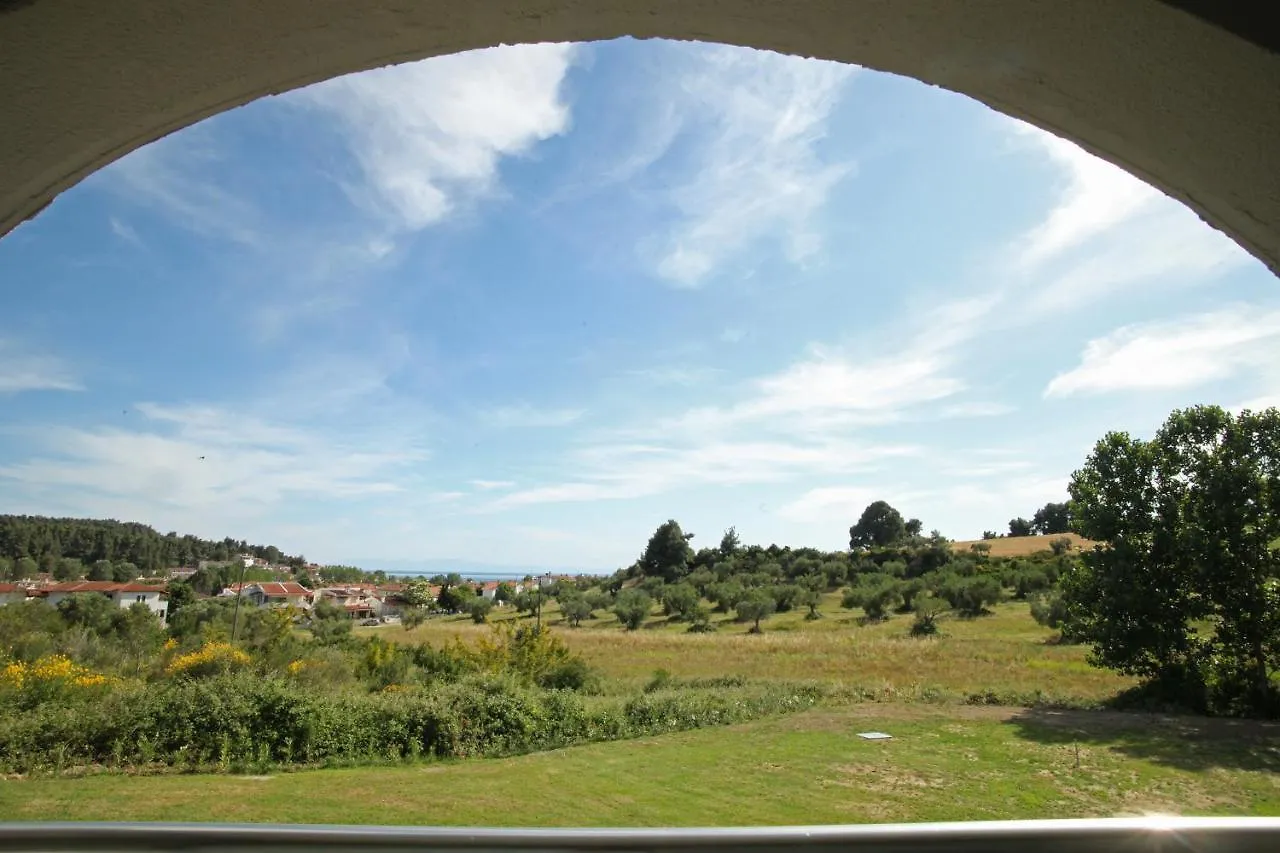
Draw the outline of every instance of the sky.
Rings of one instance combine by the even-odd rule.
[[[517,46],[465,53],[340,78],[226,112],[136,151],[88,178],[0,243],[0,512],[118,518],[211,538],[240,537],[323,562],[398,569],[456,559],[502,567],[610,570],[634,561],[654,527],[671,517],[708,546],[733,524],[744,542],[842,549],[863,506],[880,498],[954,539],[976,538],[1065,495],[1071,473],[1110,429],[1148,437],[1174,408],[1200,403],[1255,408],[1280,402],[1280,287],[1265,267],[1177,202],[1075,146],[954,93],[861,68],[716,45],[625,40],[597,44]]]

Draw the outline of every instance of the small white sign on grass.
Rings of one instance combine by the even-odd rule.
[[[868,732],[858,733],[858,736],[863,739],[872,740],[877,740],[892,739],[892,735],[885,733],[872,731],[874,732]]]

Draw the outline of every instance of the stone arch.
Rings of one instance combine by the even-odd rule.
[[[1252,20],[1191,0],[1128,0],[1122,4],[1067,0],[532,0],[186,0],[160,4],[147,0],[0,0],[0,112],[5,130],[0,151],[0,235],[9,231],[94,170],[161,136],[253,99],[370,67],[504,43],[596,40],[627,36],[715,41],[854,63],[908,76],[964,94],[1070,139],[1186,203],[1280,273],[1280,56]]]

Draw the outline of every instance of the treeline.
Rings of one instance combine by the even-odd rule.
[[[820,619],[819,605],[822,594],[840,591],[843,607],[862,610],[867,621],[880,621],[895,613],[915,614],[911,632],[918,635],[936,634],[938,616],[950,609],[959,617],[978,617],[1003,598],[1034,600],[1037,612],[1050,613],[1052,601],[1049,597],[1062,573],[1075,561],[1066,542],[1047,552],[1020,558],[992,558],[983,549],[958,554],[938,531],[923,535],[919,520],[906,520],[889,504],[879,501],[869,506],[851,531],[852,551],[829,552],[811,548],[742,545],[733,527],[726,531],[718,546],[693,550],[690,535],[673,519],[658,527],[637,562],[607,579],[560,583],[544,592],[555,597],[566,620],[573,626],[611,610],[626,629],[638,629],[658,607],[669,620],[688,622],[690,632],[715,631],[712,613],[731,613],[758,633],[772,614],[803,610],[808,619]],[[533,610],[537,597],[523,594],[514,598],[517,610]]]
[[[124,579],[159,572],[170,567],[195,566],[201,561],[228,561],[247,553],[273,564],[300,568],[306,564],[306,557],[286,555],[274,546],[257,545],[229,538],[213,541],[173,532],[162,534],[145,524],[117,521],[0,514],[0,577],[13,580],[30,577],[40,572],[47,572],[60,579],[73,579],[89,575],[97,563],[101,572],[105,563]]]

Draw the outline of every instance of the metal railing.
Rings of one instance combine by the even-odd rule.
[[[1280,818],[1146,818],[712,829],[508,829],[225,824],[137,823],[0,823],[0,850],[16,853],[58,853],[62,851],[207,851],[211,853],[249,853],[271,851],[429,851],[611,851],[681,853],[738,850],[766,853],[845,850],[866,853],[1061,853],[1072,851],[1102,853],[1280,853]]]

